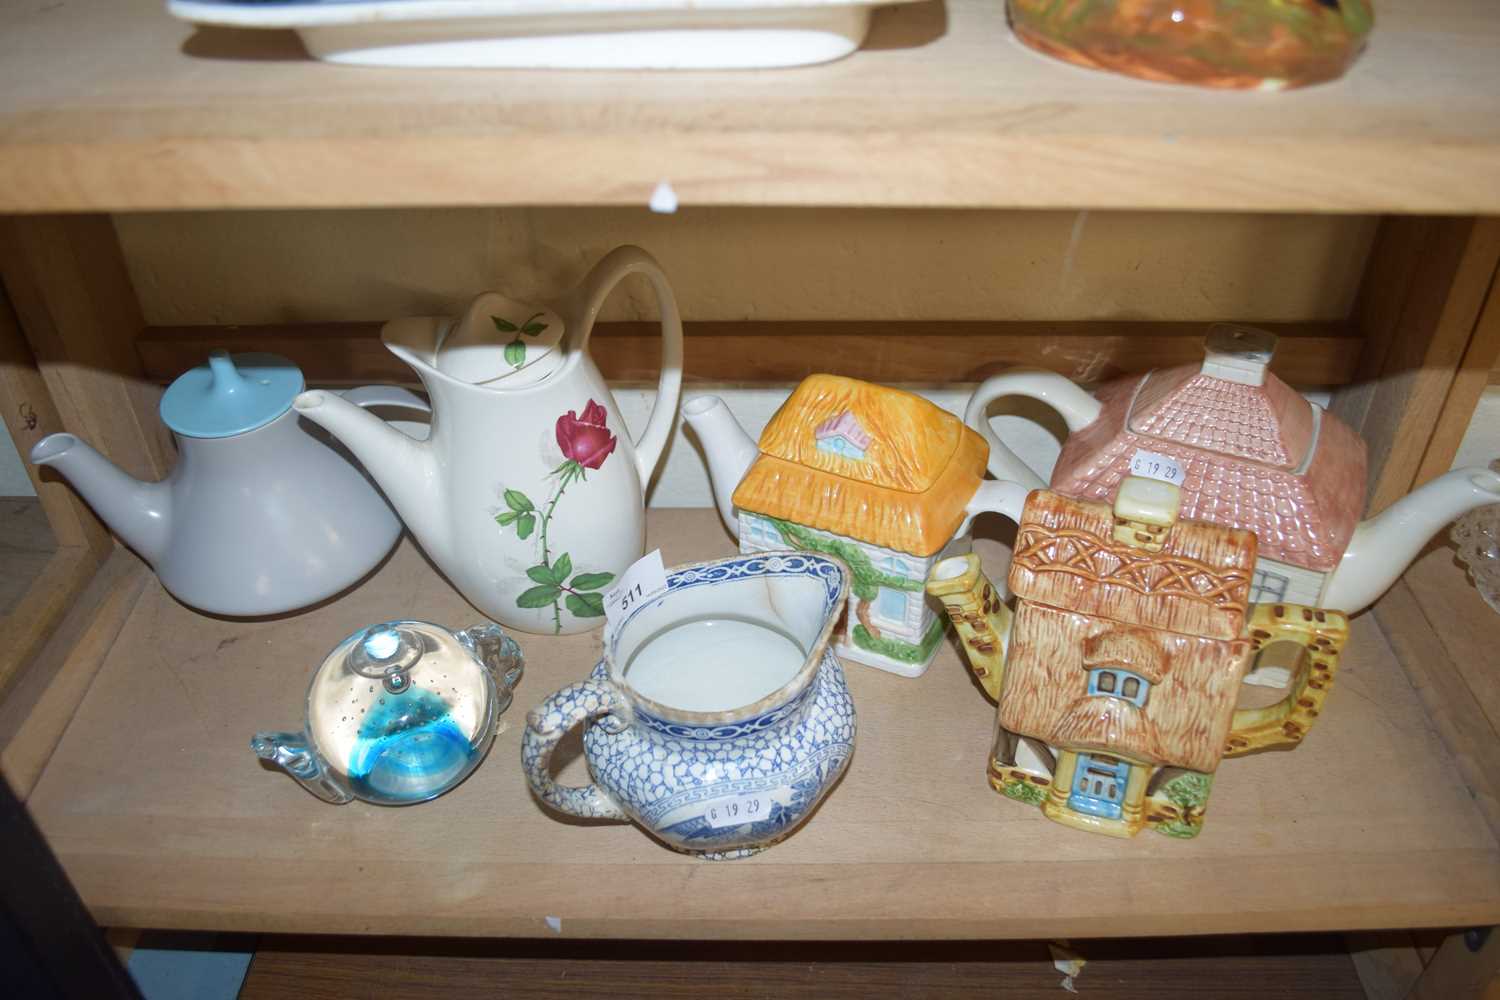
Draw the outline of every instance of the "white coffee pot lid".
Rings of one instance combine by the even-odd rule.
[[[465,312],[440,338],[434,358],[436,370],[460,381],[482,385],[495,384],[497,388],[511,388],[534,384],[549,376],[561,364],[563,353],[558,347],[566,331],[562,318],[552,310],[519,302],[497,292],[486,292],[476,297]]]

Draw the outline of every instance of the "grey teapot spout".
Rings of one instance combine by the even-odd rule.
[[[69,433],[54,433],[39,440],[31,450],[30,459],[34,464],[52,467],[65,476],[89,505],[119,538],[154,566],[162,559],[171,535],[171,490],[166,482],[144,482],[131,477],[82,440]]]

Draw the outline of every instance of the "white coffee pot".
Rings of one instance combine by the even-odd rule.
[[[414,440],[377,417],[329,392],[303,392],[294,408],[344,441],[380,484],[413,535],[454,586],[482,613],[509,628],[544,634],[581,632],[603,624],[603,591],[644,552],[644,489],[672,430],[681,384],[682,330],[674,295],[660,266],[640,248],[620,247],[603,258],[576,289],[549,307],[532,307],[493,292],[481,294],[458,320],[430,316],[387,323],[381,337],[387,348],[417,373],[433,404],[432,432],[425,441]],[[612,395],[588,351],[588,340],[601,306],[617,282],[634,273],[649,277],[661,312],[662,366],[654,408],[643,433],[632,441]]]

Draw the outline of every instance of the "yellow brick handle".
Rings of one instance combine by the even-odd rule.
[[[1261,604],[1255,606],[1247,630],[1255,654],[1273,642],[1288,640],[1299,642],[1305,651],[1287,697],[1278,703],[1264,708],[1241,710],[1234,713],[1224,752],[1224,757],[1235,757],[1263,750],[1292,748],[1298,745],[1320,715],[1337,670],[1339,658],[1348,635],[1348,617],[1339,612],[1288,604]]]
[[[998,702],[1003,685],[1004,667],[1012,615],[991,582],[982,571],[978,556],[971,553],[942,560],[933,567],[926,584],[927,592],[940,600],[962,643],[971,671],[991,700]]]

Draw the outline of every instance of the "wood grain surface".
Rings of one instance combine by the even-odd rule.
[[[478,71],[411,71],[333,66],[311,61],[292,33],[198,29],[169,18],[159,0],[71,0],[63,5],[7,0],[0,8],[0,212],[176,208],[476,204],[629,204],[643,209],[658,182],[670,181],[684,206],[727,204],[925,205],[1476,213],[1500,211],[1500,118],[1493,111],[1500,80],[1500,28],[1488,0],[1385,0],[1370,49],[1342,81],[1282,94],[1231,93],[1158,85],[1070,67],[1028,51],[1009,34],[1003,5],[989,0],[929,1],[878,11],[863,50],[832,64],[784,71],[709,73]]]
[[[271,937],[262,939],[241,991],[239,1000],[340,1000],[374,995],[392,1000],[445,1000],[458,993],[526,1000],[638,997],[696,1000],[710,994],[731,999],[776,997],[780,1000],[853,1000],[889,996],[918,1000],[1002,996],[1010,1000],[1055,1000],[1065,994],[1046,945],[1039,942],[788,943],[516,942],[429,942]],[[1081,995],[1098,1000],[1158,1000],[1244,997],[1259,1000],[1366,1000],[1348,957],[1336,937],[1289,936],[1073,942],[1074,950],[1088,960],[1074,984]]]
[[[795,383],[810,374],[834,369],[841,375],[878,382],[923,383],[976,382],[1013,366],[1024,365],[1056,370],[1084,384],[1095,384],[1125,373],[1201,361],[1206,324],[1191,322],[855,322],[741,322],[685,322],[685,379],[708,383]],[[232,351],[268,351],[289,357],[300,366],[309,382],[415,381],[412,371],[380,344],[378,323],[335,323],[268,326],[152,327],[135,341],[145,373],[156,381],[169,382],[219,346]],[[1272,367],[1286,381],[1300,385],[1341,385],[1353,377],[1363,344],[1350,328],[1336,322],[1263,324],[1281,337]],[[605,377],[615,382],[657,382],[661,334],[653,322],[598,323],[589,349]]]
[[[545,937],[718,938],[977,938],[1145,935],[1474,924],[1500,919],[1500,847],[1372,619],[1356,619],[1339,683],[1319,726],[1295,753],[1264,754],[1223,764],[1202,836],[1186,843],[1147,833],[1126,842],[1067,830],[991,791],[983,778],[995,714],[949,645],[915,682],[853,664],[847,670],[861,730],[849,772],[807,825],[784,843],[742,863],[710,864],[669,852],[629,825],[561,821],[538,808],[516,763],[524,709],[588,672],[597,653],[597,635],[520,638],[528,671],[487,763],[454,792],[418,808],[331,807],[258,762],[247,746],[255,729],[300,726],[308,674],[336,641],[370,622],[410,616],[462,627],[479,618],[412,547],[403,544],[385,566],[351,593],[304,614],[260,622],[199,616],[148,581],[27,803],[94,916],[105,925],[324,933]],[[669,565],[733,550],[712,510],[650,510],[647,531]],[[1002,549],[980,539],[990,573],[1004,573]],[[577,760],[562,778],[577,781]]]

